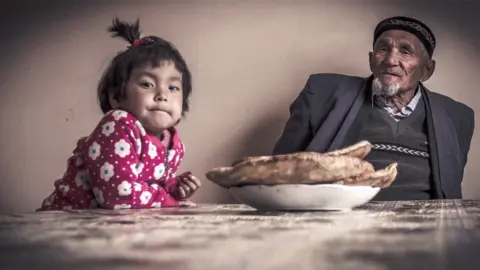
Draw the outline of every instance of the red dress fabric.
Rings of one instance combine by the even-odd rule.
[[[148,134],[142,125],[133,115],[121,110],[115,110],[106,114],[90,136],[79,140],[73,154],[68,160],[67,169],[63,177],[55,182],[55,189],[51,195],[44,199],[40,210],[85,209],[97,208],[116,209],[131,209],[179,206],[179,202],[171,195],[176,193],[178,181],[175,174],[184,156],[184,145],[180,140],[176,130],[172,127],[168,135],[169,143],[163,143],[155,136]],[[165,147],[170,144],[170,148]]]

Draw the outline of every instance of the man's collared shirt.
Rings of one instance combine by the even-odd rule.
[[[417,89],[417,90],[415,95],[408,104],[399,111],[395,112],[393,108],[393,104],[386,104],[380,97],[376,96],[374,99],[375,104],[386,110],[392,118],[394,118],[397,122],[407,117],[413,112],[417,105],[421,97],[420,85]]]

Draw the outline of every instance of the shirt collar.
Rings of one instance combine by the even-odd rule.
[[[411,99],[407,105],[400,110],[401,113],[406,113],[413,112],[413,111],[416,107],[421,97],[421,87],[419,84],[416,90],[416,93],[412,99]],[[379,96],[373,96],[372,98],[374,103],[378,106],[385,109],[390,108],[388,109],[393,110],[393,104],[389,104],[386,100]]]

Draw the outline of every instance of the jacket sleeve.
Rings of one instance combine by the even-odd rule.
[[[310,113],[311,99],[314,93],[311,91],[312,77],[311,75],[304,88],[290,106],[289,110],[290,114],[289,118],[286,123],[282,134],[276,143],[273,150],[273,155],[286,154],[302,151],[306,149],[313,137],[310,125]]]
[[[467,107],[466,113],[461,117],[466,120],[464,120],[462,125],[461,126],[461,132],[459,144],[460,144],[462,154],[464,158],[465,164],[466,165],[468,159],[468,155],[475,128],[475,116],[474,112],[471,108]]]

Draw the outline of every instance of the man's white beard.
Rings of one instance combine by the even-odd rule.
[[[372,94],[376,96],[379,96],[387,98],[395,95],[399,92],[400,88],[400,86],[398,83],[394,83],[389,85],[386,85],[382,84],[378,78],[374,78],[372,82]]]

